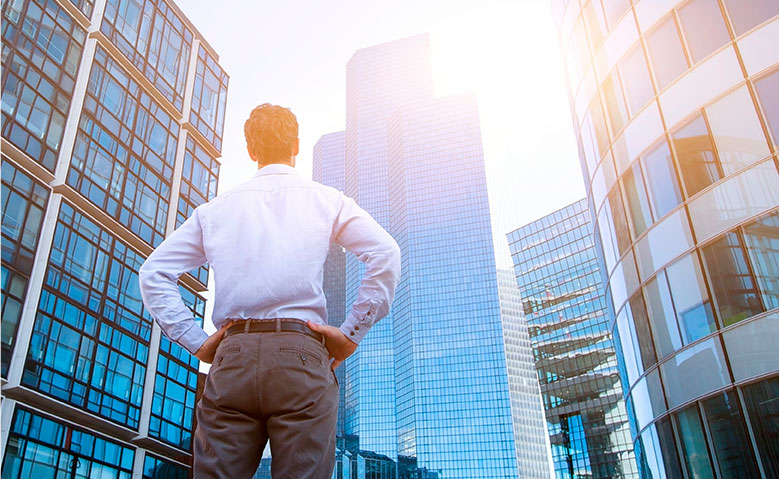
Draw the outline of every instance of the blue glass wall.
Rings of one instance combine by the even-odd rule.
[[[2,11],[2,137],[10,142],[49,171],[54,171],[86,36],[85,31],[53,0],[32,0],[27,2],[11,1],[3,2]]]
[[[34,255],[38,245],[43,217],[49,195],[48,189],[14,166],[3,155],[2,173],[2,292],[0,309],[2,313],[2,353],[0,357],[2,364],[2,377],[6,377],[16,339],[16,335],[29,280],[32,271]]]
[[[143,472],[142,479],[187,479],[189,475],[188,469],[180,465],[170,462],[147,453],[144,458]]]
[[[219,65],[216,60],[204,47],[199,46],[194,87],[189,121],[217,150],[221,151],[228,83],[229,79],[227,74]]]
[[[601,275],[590,230],[591,224],[586,200],[581,200],[507,234],[531,337],[547,420],[556,477],[562,479],[579,477],[608,478],[636,478],[638,473],[632,451],[629,427],[618,371],[613,341],[609,333],[610,315],[604,300]]]

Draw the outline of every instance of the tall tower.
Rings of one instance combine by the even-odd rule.
[[[638,466],[642,477],[779,477],[778,421],[779,373],[776,350],[779,332],[779,49],[767,47],[779,41],[779,1],[692,0],[686,1],[554,1],[553,5],[566,62],[573,121],[605,285],[606,305],[617,319],[610,325],[615,341]]]
[[[213,49],[175,5],[164,0],[85,0],[75,1],[33,0],[3,2],[2,113],[2,416],[3,472],[28,477],[102,474],[118,477],[186,477],[189,470],[198,360],[166,339],[143,307],[138,286],[137,272],[147,255],[199,205],[215,196],[228,80]],[[206,301],[198,294],[206,289],[207,268],[200,268],[181,277],[183,299],[202,321]]]
[[[586,200],[582,199],[509,233],[508,238],[525,313],[527,318],[545,410],[556,477],[622,478],[638,478],[613,341],[609,332],[609,324],[614,321],[605,305],[601,276],[596,257]]]

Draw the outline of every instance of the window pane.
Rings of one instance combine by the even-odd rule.
[[[621,75],[631,115],[635,115],[654,95],[654,93],[642,48],[640,42],[632,48],[632,50],[623,57],[618,66],[619,71]]]
[[[612,133],[616,136],[623,128],[628,117],[625,104],[620,87],[618,77],[614,71],[603,83],[603,92],[606,103],[606,109],[612,129]]]
[[[746,86],[744,86],[706,108],[706,114],[716,145],[718,154],[724,173],[728,175],[770,155],[763,130],[757,117],[754,104]]]
[[[611,218],[613,222],[618,250],[620,257],[630,247],[631,241],[630,235],[619,189],[618,187],[614,187],[608,196],[607,200],[611,210]]]
[[[779,69],[755,81],[755,87],[762,106],[762,109],[764,114],[775,145],[779,145]]]
[[[730,325],[764,311],[757,294],[746,260],[743,247],[740,239],[736,233],[730,232],[721,239],[710,244],[703,248],[703,257],[706,264],[711,286],[717,305],[717,310],[724,326]]]
[[[715,336],[680,351],[660,366],[662,379],[665,387],[669,410],[690,400],[722,387],[730,383],[730,376],[728,372],[719,338]]]
[[[673,134],[673,140],[682,173],[688,196],[692,196],[707,186],[722,178],[714,148],[711,142],[707,127],[702,115],[698,116]]]
[[[593,51],[597,50],[602,42],[604,35],[607,31],[605,21],[599,0],[592,0],[584,7],[583,12],[590,38],[593,47]]]
[[[652,222],[651,215],[639,163],[637,162],[628,170],[624,178],[624,185],[628,209],[633,226],[634,238],[643,233]]]
[[[779,477],[779,426],[779,376],[742,388],[746,408],[755,438],[756,443],[760,453],[761,461],[767,477]]]
[[[698,411],[697,405],[693,405],[677,413],[677,421],[679,433],[683,448],[684,461],[689,477],[695,479],[713,479],[714,477],[703,431]]]
[[[682,343],[668,287],[665,272],[661,271],[655,278],[648,282],[645,288],[645,293],[650,322],[658,354],[661,359],[681,347]]]
[[[692,59],[694,63],[699,61],[727,42],[730,38],[724,22],[720,8],[717,0],[692,0],[679,9],[679,16]]]
[[[610,28],[614,28],[617,22],[620,18],[630,7],[630,0],[606,0],[604,4],[605,13],[610,26]]]
[[[735,381],[747,380],[762,375],[779,371],[779,354],[777,354],[777,344],[779,344],[779,312],[775,312],[758,320],[745,322],[738,326],[723,333],[723,338],[727,351],[732,371]]]
[[[657,358],[655,352],[649,325],[648,317],[641,290],[639,290],[630,300],[630,307],[632,314],[642,362],[644,369],[647,369],[657,362]]]
[[[740,35],[757,25],[779,13],[779,3],[775,0],[751,0],[747,1],[741,0],[724,0],[736,34]]]
[[[747,250],[766,309],[779,308],[779,212],[775,212],[745,226],[744,231]]]
[[[673,478],[682,477],[682,473],[679,461],[676,445],[673,434],[670,418],[666,417],[656,423],[657,433],[660,446],[663,456],[663,462],[667,478]]]
[[[672,16],[669,16],[664,22],[647,36],[647,44],[659,90],[661,90],[687,69],[687,64],[682,47],[676,26]]]
[[[693,253],[684,257],[667,268],[667,276],[681,331],[684,344],[688,344],[715,331],[716,325],[712,311],[710,300],[707,293],[697,256]]]
[[[727,392],[704,401],[703,406],[706,416],[713,445],[714,456],[719,465],[720,474],[723,479],[735,479],[759,476],[753,461],[754,455],[751,450],[742,415],[737,403],[736,394],[732,392]]]
[[[671,155],[666,142],[662,142],[659,146],[642,158],[643,165],[647,180],[647,185],[650,192],[651,202],[654,208],[655,218],[660,218],[681,203],[681,195],[677,180],[677,176],[674,169],[671,159]]]

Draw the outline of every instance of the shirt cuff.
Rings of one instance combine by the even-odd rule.
[[[339,329],[341,330],[348,339],[357,344],[363,339],[372,325],[373,324],[365,320],[361,321],[352,311]]]
[[[209,336],[192,318],[192,324],[190,328],[175,341],[186,349],[193,355],[202,345]]]

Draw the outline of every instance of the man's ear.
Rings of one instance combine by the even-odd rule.
[[[293,152],[293,156],[297,156],[299,153],[299,148],[300,142],[299,138],[296,138],[294,147]]]
[[[247,151],[252,161],[256,163],[258,162],[256,158],[254,156],[248,144],[247,145]]]

